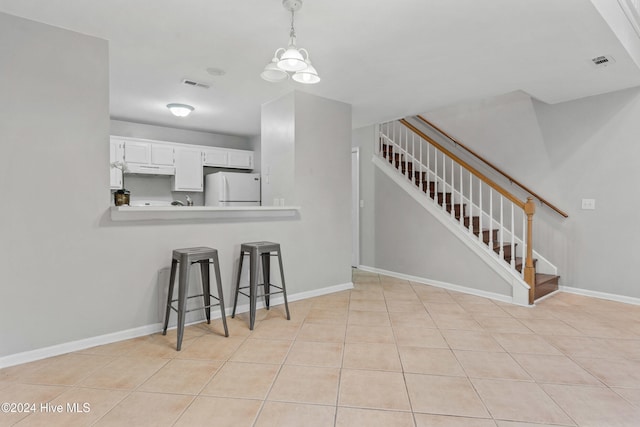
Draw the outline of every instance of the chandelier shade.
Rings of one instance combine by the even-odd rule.
[[[288,79],[291,72],[293,81],[305,84],[314,84],[319,82],[320,78],[316,70],[311,64],[307,49],[296,47],[296,37],[294,25],[294,20],[295,12],[299,10],[302,6],[302,0],[283,0],[283,6],[291,12],[291,23],[289,44],[286,49],[282,48],[277,49],[272,60],[265,67],[260,76],[265,80],[271,82],[280,82]]]

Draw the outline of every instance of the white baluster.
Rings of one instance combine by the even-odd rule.
[[[434,183],[435,181],[434,187],[434,189],[437,193],[438,177],[438,154],[436,146],[434,146]],[[430,190],[428,186],[427,191],[428,193]]]
[[[462,165],[459,165],[459,183],[460,187],[459,191],[460,197],[460,202],[463,203],[465,199],[464,196],[463,172],[463,170]],[[459,221],[464,224],[464,215],[461,215]],[[470,203],[470,210],[472,210],[472,206]]]
[[[442,154],[442,187],[443,199],[442,208],[446,210],[446,159],[444,151]],[[436,199],[436,201],[439,196],[438,197],[438,192],[437,190],[435,194]]]
[[[510,263],[512,268],[515,268],[515,259],[514,255],[515,251],[515,237],[516,239],[515,230],[515,224],[514,209],[514,205],[512,201],[511,204],[511,263]]]
[[[479,232],[478,236],[481,242],[482,240],[483,218],[483,201],[482,184],[482,180],[478,178],[479,186],[478,192],[479,198]]]
[[[419,140],[419,153],[420,157],[419,164],[419,171],[418,186],[422,191],[422,178],[423,164],[422,149],[423,141],[421,137]],[[415,170],[414,173],[415,175]]]
[[[523,209],[522,214],[522,227],[523,239],[522,237],[523,247],[521,248],[522,260],[523,262],[521,271],[521,275],[524,280],[524,273],[526,261],[527,234],[527,224],[526,226],[527,217]],[[512,259],[516,258],[515,257],[515,253],[512,253]],[[515,261],[512,262],[512,268],[515,264]]]
[[[451,212],[452,218],[454,215],[455,196],[454,183],[454,161],[452,157],[451,162],[451,181],[450,185],[451,193],[451,201],[452,207]],[[460,213],[462,217],[462,203],[460,203]]]
[[[500,235],[499,240],[500,244],[499,255],[501,259],[504,259],[504,231],[503,206],[504,196],[500,195],[500,218],[499,233]]]
[[[473,231],[473,210],[474,212],[473,205],[473,175],[470,170],[469,173],[469,196],[471,207],[470,217],[469,222],[469,228],[468,226],[469,234],[471,235]]]
[[[493,231],[492,233],[493,227],[493,188],[489,186],[489,204],[490,202],[489,211],[489,225],[488,229],[489,235],[489,247],[492,248],[494,247],[493,236]]]
[[[427,142],[427,164],[426,162],[427,170],[427,190],[428,192],[429,185],[431,178],[431,173],[430,154],[431,149],[430,148],[430,144],[431,143]]]

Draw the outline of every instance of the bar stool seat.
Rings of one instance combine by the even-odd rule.
[[[262,285],[264,290],[263,294],[265,306],[267,310],[270,308],[270,296],[276,294],[283,294],[287,320],[290,320],[283,266],[281,253],[280,244],[266,241],[243,243],[241,247],[236,285],[234,306],[231,318],[235,317],[239,293],[248,297],[250,302],[250,317],[249,324],[250,330],[253,330],[255,322],[256,310],[257,292],[258,286]],[[277,256],[278,258],[281,281],[281,287],[270,283],[270,262],[271,256]],[[249,255],[250,259],[249,274],[249,280],[250,282],[248,286],[240,286],[240,281],[242,270],[244,255]],[[261,261],[263,273],[263,283],[258,284],[258,261],[259,257]],[[250,289],[248,294],[242,291],[244,289]],[[275,288],[278,290],[271,290]]]
[[[210,308],[219,305],[225,332],[225,337],[229,336],[227,325],[217,250],[207,247],[193,247],[173,250],[170,279],[163,332],[166,335],[171,309],[178,313],[177,326],[177,351],[180,351],[183,337],[186,313],[192,311],[204,309],[208,324],[210,321]],[[200,265],[203,293],[187,297],[190,267],[196,263]],[[210,294],[210,274],[209,267],[213,263],[217,285],[218,297]],[[187,299],[203,297],[204,302],[203,306],[187,310]],[[174,285],[178,263],[179,265],[178,292],[178,298],[173,300]],[[217,302],[211,303],[212,298]],[[177,307],[172,304],[177,302]]]

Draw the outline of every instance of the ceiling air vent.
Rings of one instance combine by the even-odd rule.
[[[183,79],[182,82],[184,84],[188,86],[199,87],[199,88],[208,89],[210,88],[210,85],[209,85],[191,80],[187,79]]]
[[[591,61],[594,67],[600,68],[601,67],[605,67],[614,63],[615,63],[615,60],[609,55],[604,55],[596,57],[595,57],[591,59]]]

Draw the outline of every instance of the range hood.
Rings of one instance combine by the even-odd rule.
[[[127,166],[126,174],[135,174],[158,175],[175,175],[175,167],[171,166],[148,165],[146,164],[133,164],[129,163]]]

